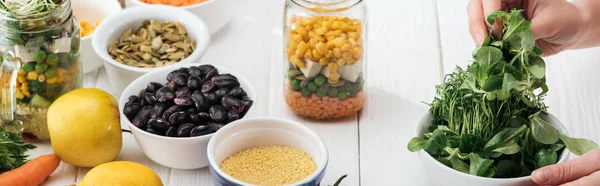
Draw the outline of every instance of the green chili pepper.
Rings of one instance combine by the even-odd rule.
[[[307,97],[311,95],[313,93],[306,87],[301,89],[303,90],[301,91],[303,96]]]
[[[58,55],[57,55],[53,53],[48,53],[48,55],[46,57],[46,63],[50,65],[51,66],[56,67],[58,64],[59,58],[58,60]]]
[[[43,63],[45,61],[46,57],[46,52],[42,50],[39,50],[34,53],[34,60],[39,63]]]
[[[39,73],[44,73],[48,68],[48,64],[44,63],[37,63],[35,66],[35,70]]]
[[[22,66],[21,69],[26,72],[30,72],[30,71],[34,70],[35,66],[35,62],[32,62],[28,63]]]
[[[308,87],[311,92],[315,92],[318,88],[318,87],[314,82],[310,82],[308,85]]]
[[[335,88],[330,88],[328,92],[328,96],[333,96],[331,97],[336,96],[338,95],[338,89],[334,87]]]
[[[50,68],[52,69],[48,69],[44,74],[46,78],[51,78],[56,77],[57,74],[56,69],[57,68]]]
[[[296,79],[292,80],[291,86],[292,90],[299,91],[301,90],[301,81]]]

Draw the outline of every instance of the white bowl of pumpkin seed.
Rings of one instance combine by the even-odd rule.
[[[92,44],[96,53],[103,59],[109,82],[113,87],[113,93],[120,95],[127,85],[140,76],[148,72],[174,64],[197,63],[206,52],[210,43],[210,33],[204,21],[200,18],[185,10],[169,6],[158,5],[130,8],[109,17],[102,22],[96,29],[92,37]]]

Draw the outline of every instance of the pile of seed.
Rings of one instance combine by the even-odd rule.
[[[237,179],[247,183],[258,185],[282,185],[291,184],[302,180],[306,178],[316,171],[316,165],[310,156],[302,150],[284,146],[262,146],[260,147],[253,147],[237,153],[229,157],[221,163],[220,168],[227,174]]]
[[[144,68],[150,68],[163,66],[173,64],[178,62],[189,56],[195,49],[196,43],[188,37],[185,27],[178,22],[173,23],[169,22],[163,22],[155,20],[146,20],[141,27],[134,29],[127,29],[120,35],[119,40],[111,43],[108,48],[108,52],[117,62],[132,66]]]

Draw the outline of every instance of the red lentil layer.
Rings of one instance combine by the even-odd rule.
[[[286,88],[284,98],[289,107],[297,114],[303,116],[310,117],[318,119],[335,119],[345,117],[353,114],[359,111],[363,108],[365,100],[365,95],[363,91],[357,93],[356,97],[349,97],[345,100],[341,100],[336,97],[318,97],[314,92],[310,97],[306,97],[302,96],[301,92],[297,91],[293,91]]]

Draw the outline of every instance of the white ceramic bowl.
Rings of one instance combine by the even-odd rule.
[[[180,7],[195,14],[201,18],[205,21],[208,27],[211,34],[215,33],[228,23],[234,13],[234,4],[233,0],[209,0],[202,3],[186,6]],[[151,5],[146,3],[139,0],[126,0],[126,7],[146,6]]]
[[[97,1],[81,0],[71,0],[71,5],[75,16],[80,22],[83,21],[95,26],[96,21],[100,20],[100,21],[104,20],[107,16],[113,15],[121,11],[122,9],[121,5],[117,1],[111,0]],[[95,52],[92,45],[92,34],[81,38],[80,58],[83,63],[83,73],[85,74],[93,71],[103,66],[102,60]]]
[[[246,149],[259,146],[276,145],[282,145],[302,150],[311,156],[318,169],[308,177],[291,185],[318,185],[321,181],[324,175],[328,162],[328,151],[323,141],[316,133],[300,123],[293,121],[274,118],[264,117],[262,118],[255,118],[239,120],[231,123],[222,128],[213,135],[208,145],[208,157],[210,165],[211,173],[215,186],[227,185],[227,186],[250,185],[228,175],[221,170],[219,166],[226,158],[236,153]]]
[[[176,70],[182,67],[198,66],[203,64],[175,64],[146,74],[141,76],[135,80],[128,86],[120,97],[119,102],[119,106],[122,128],[129,128],[143,153],[149,158],[155,162],[164,166],[179,169],[196,169],[208,166],[207,152],[206,151],[209,140],[213,134],[195,137],[179,138],[161,136],[149,133],[138,128],[133,125],[122,112],[125,104],[131,95],[137,95],[141,90],[146,88],[148,83],[153,82],[157,82],[163,84],[167,82],[166,77],[169,72]],[[256,94],[254,88],[245,77],[241,74],[222,66],[214,65],[220,73],[228,73],[237,77],[241,87],[254,102],[256,105]],[[252,115],[255,106],[252,106],[243,118],[246,118]]]
[[[176,64],[185,64],[198,62],[207,50],[210,42],[210,34],[203,20],[191,13],[182,9],[167,6],[157,5],[140,7],[126,9],[105,19],[96,30],[92,37],[92,41],[95,52],[101,57],[104,63],[110,84],[114,86],[112,92],[119,96],[128,84],[138,77],[146,73],[159,69],[167,68],[171,65],[154,68],[140,68],[126,65],[118,62],[111,58],[107,51],[108,45],[112,42],[118,39],[121,33],[128,28],[136,28],[142,25],[144,20],[156,20],[173,22],[178,21],[187,29],[189,38],[196,41],[197,46],[191,55]]]
[[[530,176],[514,178],[488,178],[476,176],[460,172],[442,164],[426,152],[423,150],[417,151],[417,152],[423,165],[424,172],[430,176],[427,180],[431,182],[430,185],[449,185],[472,186],[531,186],[535,185]],[[422,137],[428,130],[428,126],[431,124],[432,116],[428,111],[427,114],[423,116],[416,128],[415,135]],[[568,135],[566,129],[558,119],[551,115],[542,114],[539,116],[563,134]],[[568,159],[569,151],[565,148],[559,156],[558,164]]]

